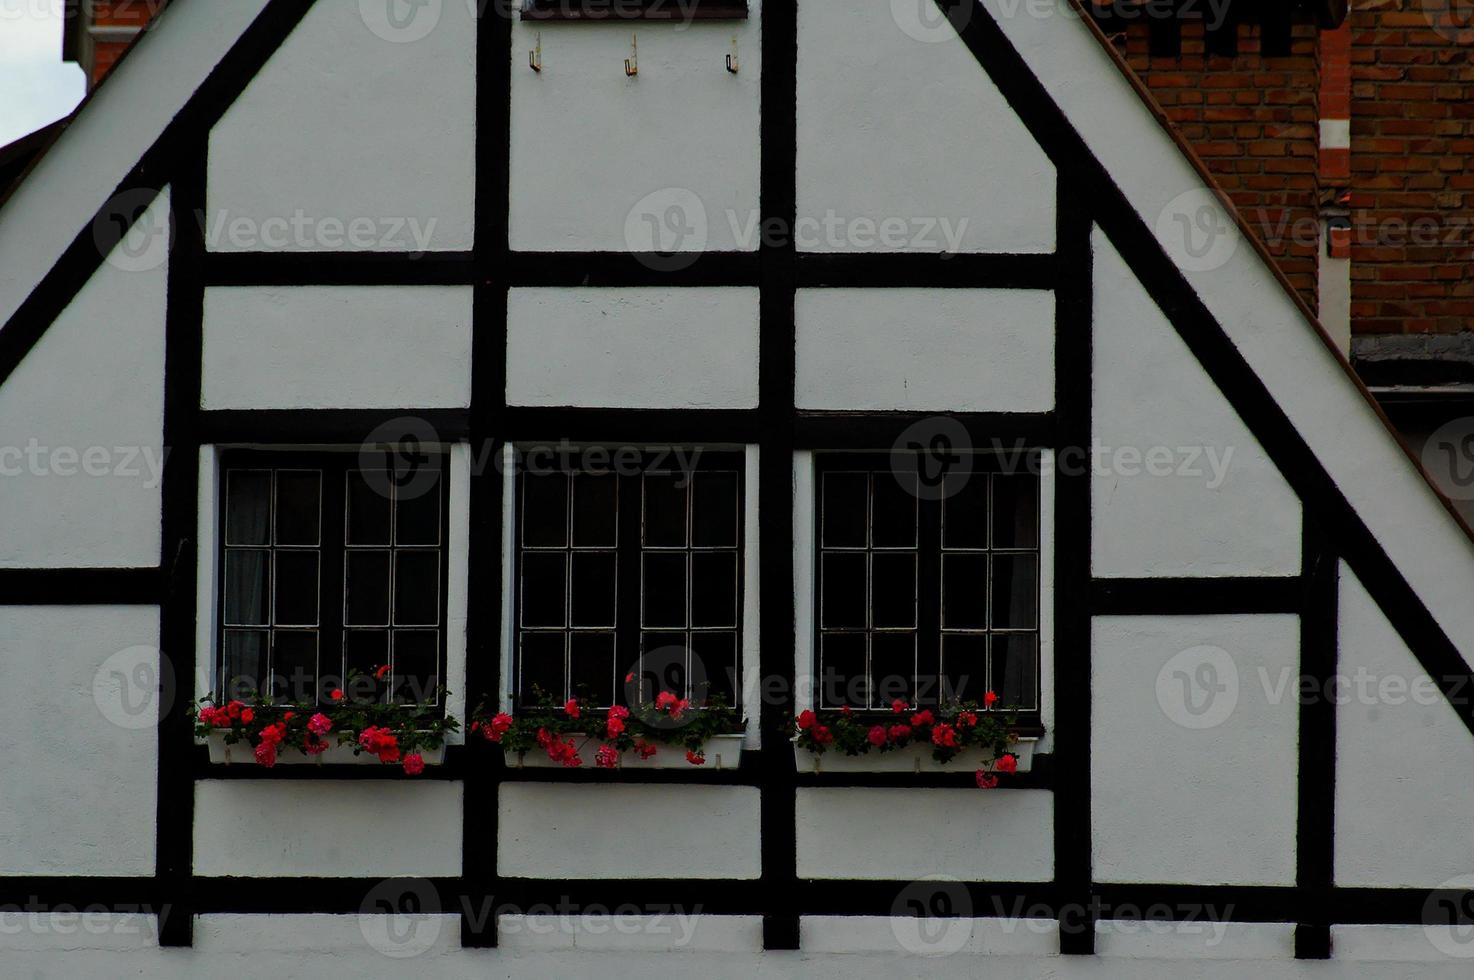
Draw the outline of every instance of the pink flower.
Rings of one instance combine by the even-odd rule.
[[[685,756],[687,762],[692,765],[697,766],[703,765],[706,761],[703,754],[688,749]]]
[[[988,774],[985,770],[980,769],[976,771],[975,778],[977,787],[981,789],[991,789],[996,788],[998,784],[998,780],[996,776]]]
[[[1016,773],[1018,767],[1017,758],[1011,754],[1005,754],[998,759],[994,765],[994,771],[1002,773]]]
[[[811,710],[805,710],[798,715],[796,721],[798,729],[806,731],[812,729],[816,722],[816,714]]]
[[[333,726],[331,721],[328,717],[321,713],[313,714],[307,723],[307,730],[315,735],[324,735],[330,732]]]
[[[274,742],[263,741],[255,747],[254,754],[256,761],[261,765],[269,768],[275,766],[277,759],[277,748]]]
[[[999,699],[997,694],[991,690],[985,693],[983,701],[985,708],[990,708],[994,706]]]
[[[576,699],[571,698],[564,704],[564,709],[568,717],[576,719],[580,717],[580,705]]]
[[[878,725],[871,728],[867,734],[867,738],[870,744],[877,747],[882,746],[887,742],[887,733],[885,727]]]
[[[404,757],[402,765],[405,772],[410,775],[418,775],[424,772],[425,764],[421,753],[412,753]]]
[[[612,769],[616,767],[619,756],[619,752],[615,747],[606,744],[600,747],[596,754],[595,761],[596,766],[600,768]]]

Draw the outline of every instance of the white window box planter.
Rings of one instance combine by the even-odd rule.
[[[616,768],[635,770],[674,769],[703,770],[732,769],[738,767],[746,735],[738,733],[713,736],[704,743],[702,750],[707,762],[699,766],[692,765],[685,758],[686,751],[682,746],[659,744],[657,753],[649,759],[641,759],[637,753],[630,751],[622,753]],[[509,751],[505,752],[506,765],[510,768],[563,768],[562,764],[549,759],[543,750],[535,747],[522,755]],[[589,739],[580,746],[581,769],[595,767],[595,756],[601,744],[597,739]]]
[[[993,752],[985,749],[970,749],[963,751],[944,765],[933,758],[931,744],[913,743],[902,748],[887,752],[872,751],[860,756],[852,756],[838,750],[831,749],[820,755],[794,744],[796,767],[800,773],[832,772],[837,773],[867,772],[886,773],[912,772],[919,773],[969,772],[988,767],[993,761]],[[1017,759],[1019,772],[1029,772],[1038,738],[1022,737],[1009,750]]]
[[[343,764],[397,767],[399,763],[382,764],[376,756],[366,752],[355,756],[352,745],[338,745],[334,741],[324,753],[314,756],[306,755],[295,749],[281,749],[275,765],[338,765]],[[231,745],[226,743],[224,732],[211,732],[207,740],[210,763],[215,764],[239,764],[258,765],[254,757],[254,747],[244,740]],[[444,762],[445,749],[443,745],[438,748],[428,748],[419,750],[426,765],[438,765]]]

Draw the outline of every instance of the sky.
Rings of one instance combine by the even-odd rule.
[[[62,0],[0,0],[0,146],[5,145],[68,114],[84,96],[85,78],[79,66],[61,62]]]

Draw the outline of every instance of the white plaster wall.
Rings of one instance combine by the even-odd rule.
[[[759,824],[760,820],[759,791],[754,787],[671,785],[569,785],[504,782],[499,796],[498,871],[502,876],[540,878],[757,878],[760,874]]]
[[[949,25],[939,19],[931,4],[816,0],[799,6],[797,211],[800,218],[821,223],[835,216],[840,232],[817,231],[807,242],[800,233],[798,247],[805,251],[1043,252],[1054,247],[1056,170]],[[891,245],[876,241],[876,230],[888,221],[901,233]],[[951,224],[952,241],[939,223]]]
[[[1047,791],[1023,790],[827,788],[799,789],[797,795],[797,857],[799,877],[854,879],[910,880],[930,875],[947,875],[965,880],[1044,881],[1053,878],[1053,795]],[[907,825],[925,829],[925,833],[898,834],[897,821],[901,814]]]
[[[1103,617],[1094,619],[1092,675],[1092,849],[1095,879],[1104,882],[1167,882],[1205,884],[1290,885],[1295,879],[1298,719],[1296,684],[1299,661],[1298,616]],[[1184,697],[1185,676],[1192,707]]]
[[[1158,959],[1235,961],[1256,972],[1272,960],[1293,960],[1295,925],[1285,923],[1251,923],[1225,921],[1235,913],[1230,902],[1214,904],[1211,900],[1195,911],[1195,921],[1166,923],[1150,920],[1144,907],[1135,917],[1097,921],[1096,952],[1101,957],[1130,960],[1154,960]]]
[[[512,21],[510,238],[513,248],[528,250],[688,251],[757,249],[758,191],[761,0],[751,0],[748,21],[557,24]],[[631,56],[631,35],[637,37],[639,75],[626,78],[623,61]],[[543,71],[532,72],[527,59],[541,35]],[[724,64],[736,38],[740,72],[730,75]]]
[[[203,876],[273,877],[458,876],[461,870],[462,784],[438,780],[394,782],[325,780],[204,780],[195,783],[194,873]]]
[[[469,405],[472,298],[471,287],[218,287],[205,290],[202,402],[206,409],[375,408],[463,407]]]
[[[112,252],[0,388],[0,567],[155,566],[160,552],[160,487],[165,454],[162,447],[163,379],[169,200],[167,192],[159,194],[132,232]]]
[[[1260,445],[1109,242],[1097,231],[1094,236],[1096,284],[1093,381],[1095,442],[1089,463],[1093,477],[1093,571],[1098,577],[1288,575],[1300,571],[1300,502]]]
[[[1057,958],[1059,922],[1053,919],[1017,916],[1009,918],[959,918],[926,922],[900,915],[894,916],[804,916],[800,924],[800,943],[806,954],[840,954],[853,961],[863,956],[882,957],[893,964],[901,957],[911,957],[916,969],[927,969],[950,960],[979,964],[972,957],[987,956],[999,971],[1024,969],[1029,957]],[[909,911],[912,901],[949,903],[960,911],[967,907],[955,879],[942,876],[932,881],[922,878],[898,894],[897,912]],[[981,907],[971,906],[972,913],[981,917],[1016,912],[1012,903],[995,902]]]
[[[1054,296],[1046,291],[964,289],[801,289],[796,296],[796,396],[800,409],[1032,412],[1050,411],[1054,404]]]
[[[1338,885],[1376,887],[1435,887],[1458,877],[1464,886],[1474,883],[1474,838],[1466,831],[1474,809],[1474,785],[1463,775],[1474,771],[1474,739],[1349,568],[1342,566],[1341,581],[1339,686],[1333,693],[1337,701],[1337,747],[1335,880]]]
[[[512,405],[649,408],[752,408],[758,401],[758,290],[753,288],[602,288],[570,289],[528,288],[511,290],[508,301],[507,398]]]
[[[0,765],[0,875],[152,875],[155,863],[157,752],[160,676],[157,607],[9,607],[0,608],[0,717],[4,718],[5,748]],[[165,678],[162,689],[173,693],[172,678]]]
[[[392,30],[382,4],[335,2],[315,5],[214,128],[210,136],[206,243],[214,251],[435,251],[471,249],[474,224],[475,26],[472,4],[452,2],[410,6],[405,30]]]

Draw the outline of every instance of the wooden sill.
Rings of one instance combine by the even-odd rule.
[[[746,20],[749,16],[747,0],[530,0],[521,11],[521,20],[548,22],[599,22],[729,20]]]

